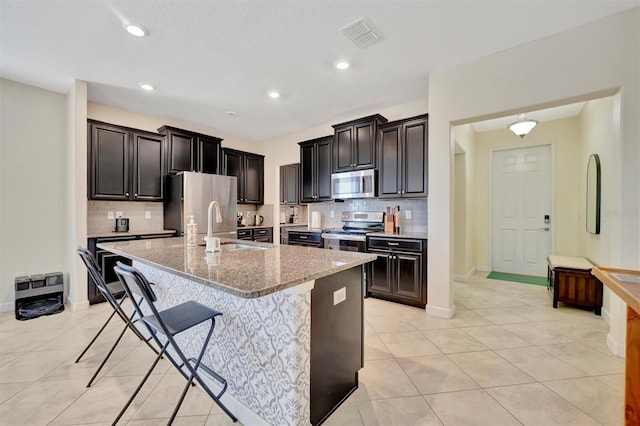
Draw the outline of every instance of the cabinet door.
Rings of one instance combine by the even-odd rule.
[[[316,143],[316,158],[315,169],[316,197],[315,201],[322,201],[331,200],[331,181],[332,165],[331,154],[332,136]]]
[[[421,268],[422,262],[422,255],[400,254],[394,254],[393,289],[393,295],[402,297],[420,302],[422,301],[422,272]]]
[[[315,144],[309,144],[301,145],[300,152],[300,169],[301,191],[300,189],[301,202],[315,202],[315,181],[316,177],[315,174],[316,164]]]
[[[197,171],[204,173],[217,174],[219,170],[220,144],[220,140],[212,138],[199,137],[197,138],[198,154],[198,164]]]
[[[90,164],[88,176],[89,198],[100,200],[129,200],[129,139],[130,135],[128,131],[117,127],[94,123],[89,126],[90,132],[89,138],[90,142]]]
[[[163,136],[138,133],[134,133],[133,172],[133,199],[145,201],[163,201],[163,172],[162,168],[163,156],[163,146],[164,140]]]
[[[299,204],[299,175],[300,165],[296,164],[292,165],[281,166],[281,203],[286,204],[292,204],[294,205]]]
[[[427,123],[425,119],[406,122],[403,127],[403,150],[402,155],[404,167],[403,168],[404,182],[403,189],[403,197],[424,197],[428,195],[427,177],[428,169],[428,146],[427,142],[428,138]]]
[[[369,291],[390,295],[392,294],[391,275],[392,268],[390,254],[388,253],[375,253],[372,251],[371,253],[377,254],[376,260],[372,262],[369,270],[370,272],[367,281],[367,287]]]
[[[194,156],[195,136],[187,133],[182,133],[171,129],[167,134],[168,158],[168,162],[167,166],[168,172],[173,174],[182,171],[194,171]]]
[[[228,150],[224,149],[223,152],[223,164],[224,174],[228,176],[233,176],[237,177],[237,191],[238,203],[241,204],[245,202],[245,190],[243,168],[243,158],[242,154],[236,151]]]
[[[333,149],[333,159],[336,172],[353,170],[353,149],[352,142],[354,137],[353,133],[354,129],[352,125],[344,128],[337,128],[335,131],[335,137]]]
[[[352,142],[353,148],[353,168],[358,169],[365,169],[374,168],[376,165],[375,138],[375,123],[372,122],[368,123],[358,124],[354,126],[354,134],[355,138]]]
[[[264,157],[257,155],[253,155],[248,153],[244,155],[244,202],[250,204],[263,204],[264,196]]]
[[[402,196],[401,192],[402,188],[401,181],[402,177],[400,159],[401,161],[401,125],[397,125],[380,129],[378,133],[379,164],[378,191],[379,198],[397,198]]]

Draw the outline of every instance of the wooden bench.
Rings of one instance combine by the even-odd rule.
[[[553,286],[553,308],[557,308],[557,303],[560,302],[594,309],[595,315],[601,315],[603,285],[601,281],[591,273],[591,269],[595,266],[584,257],[549,255],[548,260],[548,274],[549,286]]]

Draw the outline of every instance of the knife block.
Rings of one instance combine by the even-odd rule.
[[[394,232],[394,224],[393,215],[385,215],[384,226],[384,232],[386,233],[393,234]]]

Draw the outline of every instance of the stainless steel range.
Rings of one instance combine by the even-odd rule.
[[[341,219],[344,224],[342,228],[332,229],[324,229],[322,235],[323,243],[323,247],[328,249],[348,251],[366,252],[366,234],[373,232],[382,232],[384,229],[384,212],[342,212]]]

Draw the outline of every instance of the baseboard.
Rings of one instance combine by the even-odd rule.
[[[465,275],[454,275],[454,281],[461,282],[468,282],[470,277],[476,272],[476,268],[475,266],[471,268],[471,270]]]
[[[491,270],[489,266],[483,265],[478,265],[475,267],[476,271],[481,272],[490,272]]]
[[[14,302],[9,302],[0,304],[0,313],[7,312],[11,312],[15,310],[15,302],[13,301]]]
[[[66,304],[70,309],[72,311],[79,311],[86,310],[88,309],[90,305],[88,300],[86,301],[76,303],[72,302],[68,297],[66,303]]]
[[[614,355],[621,358],[625,358],[625,345],[621,344],[617,342],[612,338],[611,333],[607,333],[607,345],[612,353]]]
[[[427,305],[425,309],[428,314],[439,317],[449,319],[453,318],[453,317],[455,313],[455,305],[452,305],[451,309],[442,308],[430,305]]]

